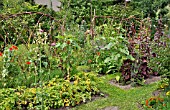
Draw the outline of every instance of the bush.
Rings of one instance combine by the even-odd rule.
[[[170,66],[169,68],[170,62],[170,38],[167,36],[160,33],[159,35],[158,30],[156,35],[155,33],[154,41],[153,41],[151,46],[152,48],[152,56],[154,57],[151,57],[150,62],[150,66],[156,73],[157,71],[159,75],[162,75],[167,77],[170,78]],[[160,32],[162,32],[161,30]]]

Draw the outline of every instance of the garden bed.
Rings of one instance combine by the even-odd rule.
[[[125,90],[128,90],[134,88],[131,83],[126,85],[122,85],[122,83],[116,83],[118,82],[114,79],[113,79],[109,81],[110,84]],[[161,76],[150,76],[149,78],[145,79],[144,84],[148,84],[146,85],[150,84],[160,81],[161,81]]]

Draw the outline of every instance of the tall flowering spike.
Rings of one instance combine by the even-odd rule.
[[[3,56],[3,54],[4,53],[0,52],[0,56]]]
[[[28,62],[25,63],[28,65],[30,65],[32,63],[28,61]]]

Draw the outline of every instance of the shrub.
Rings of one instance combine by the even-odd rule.
[[[91,100],[91,96],[99,92],[100,91],[96,88],[97,80],[96,74],[92,73],[87,73],[81,72],[72,77],[72,82],[69,78],[65,80],[63,79],[58,78],[57,76],[49,81],[45,82],[41,87],[33,88],[26,88],[25,86],[21,86],[14,89],[9,88],[3,89],[0,90],[0,108],[1,110],[12,109],[50,109],[59,108],[65,106],[74,106],[79,104],[82,102],[86,102],[87,100]]]

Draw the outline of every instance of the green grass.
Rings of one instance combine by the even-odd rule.
[[[119,110],[139,110],[138,105],[138,103],[145,102],[146,99],[152,96],[152,92],[158,87],[157,84],[159,83],[155,83],[153,84],[147,85],[140,87],[133,88],[129,90],[124,90],[109,84],[108,81],[114,77],[113,75],[107,75],[100,78],[105,82],[103,83],[98,85],[98,86],[102,92],[109,95],[108,97],[104,98],[100,98],[94,101],[89,102],[85,104],[83,104],[72,109],[73,110],[95,110],[104,108],[110,106],[118,106],[119,108]]]

